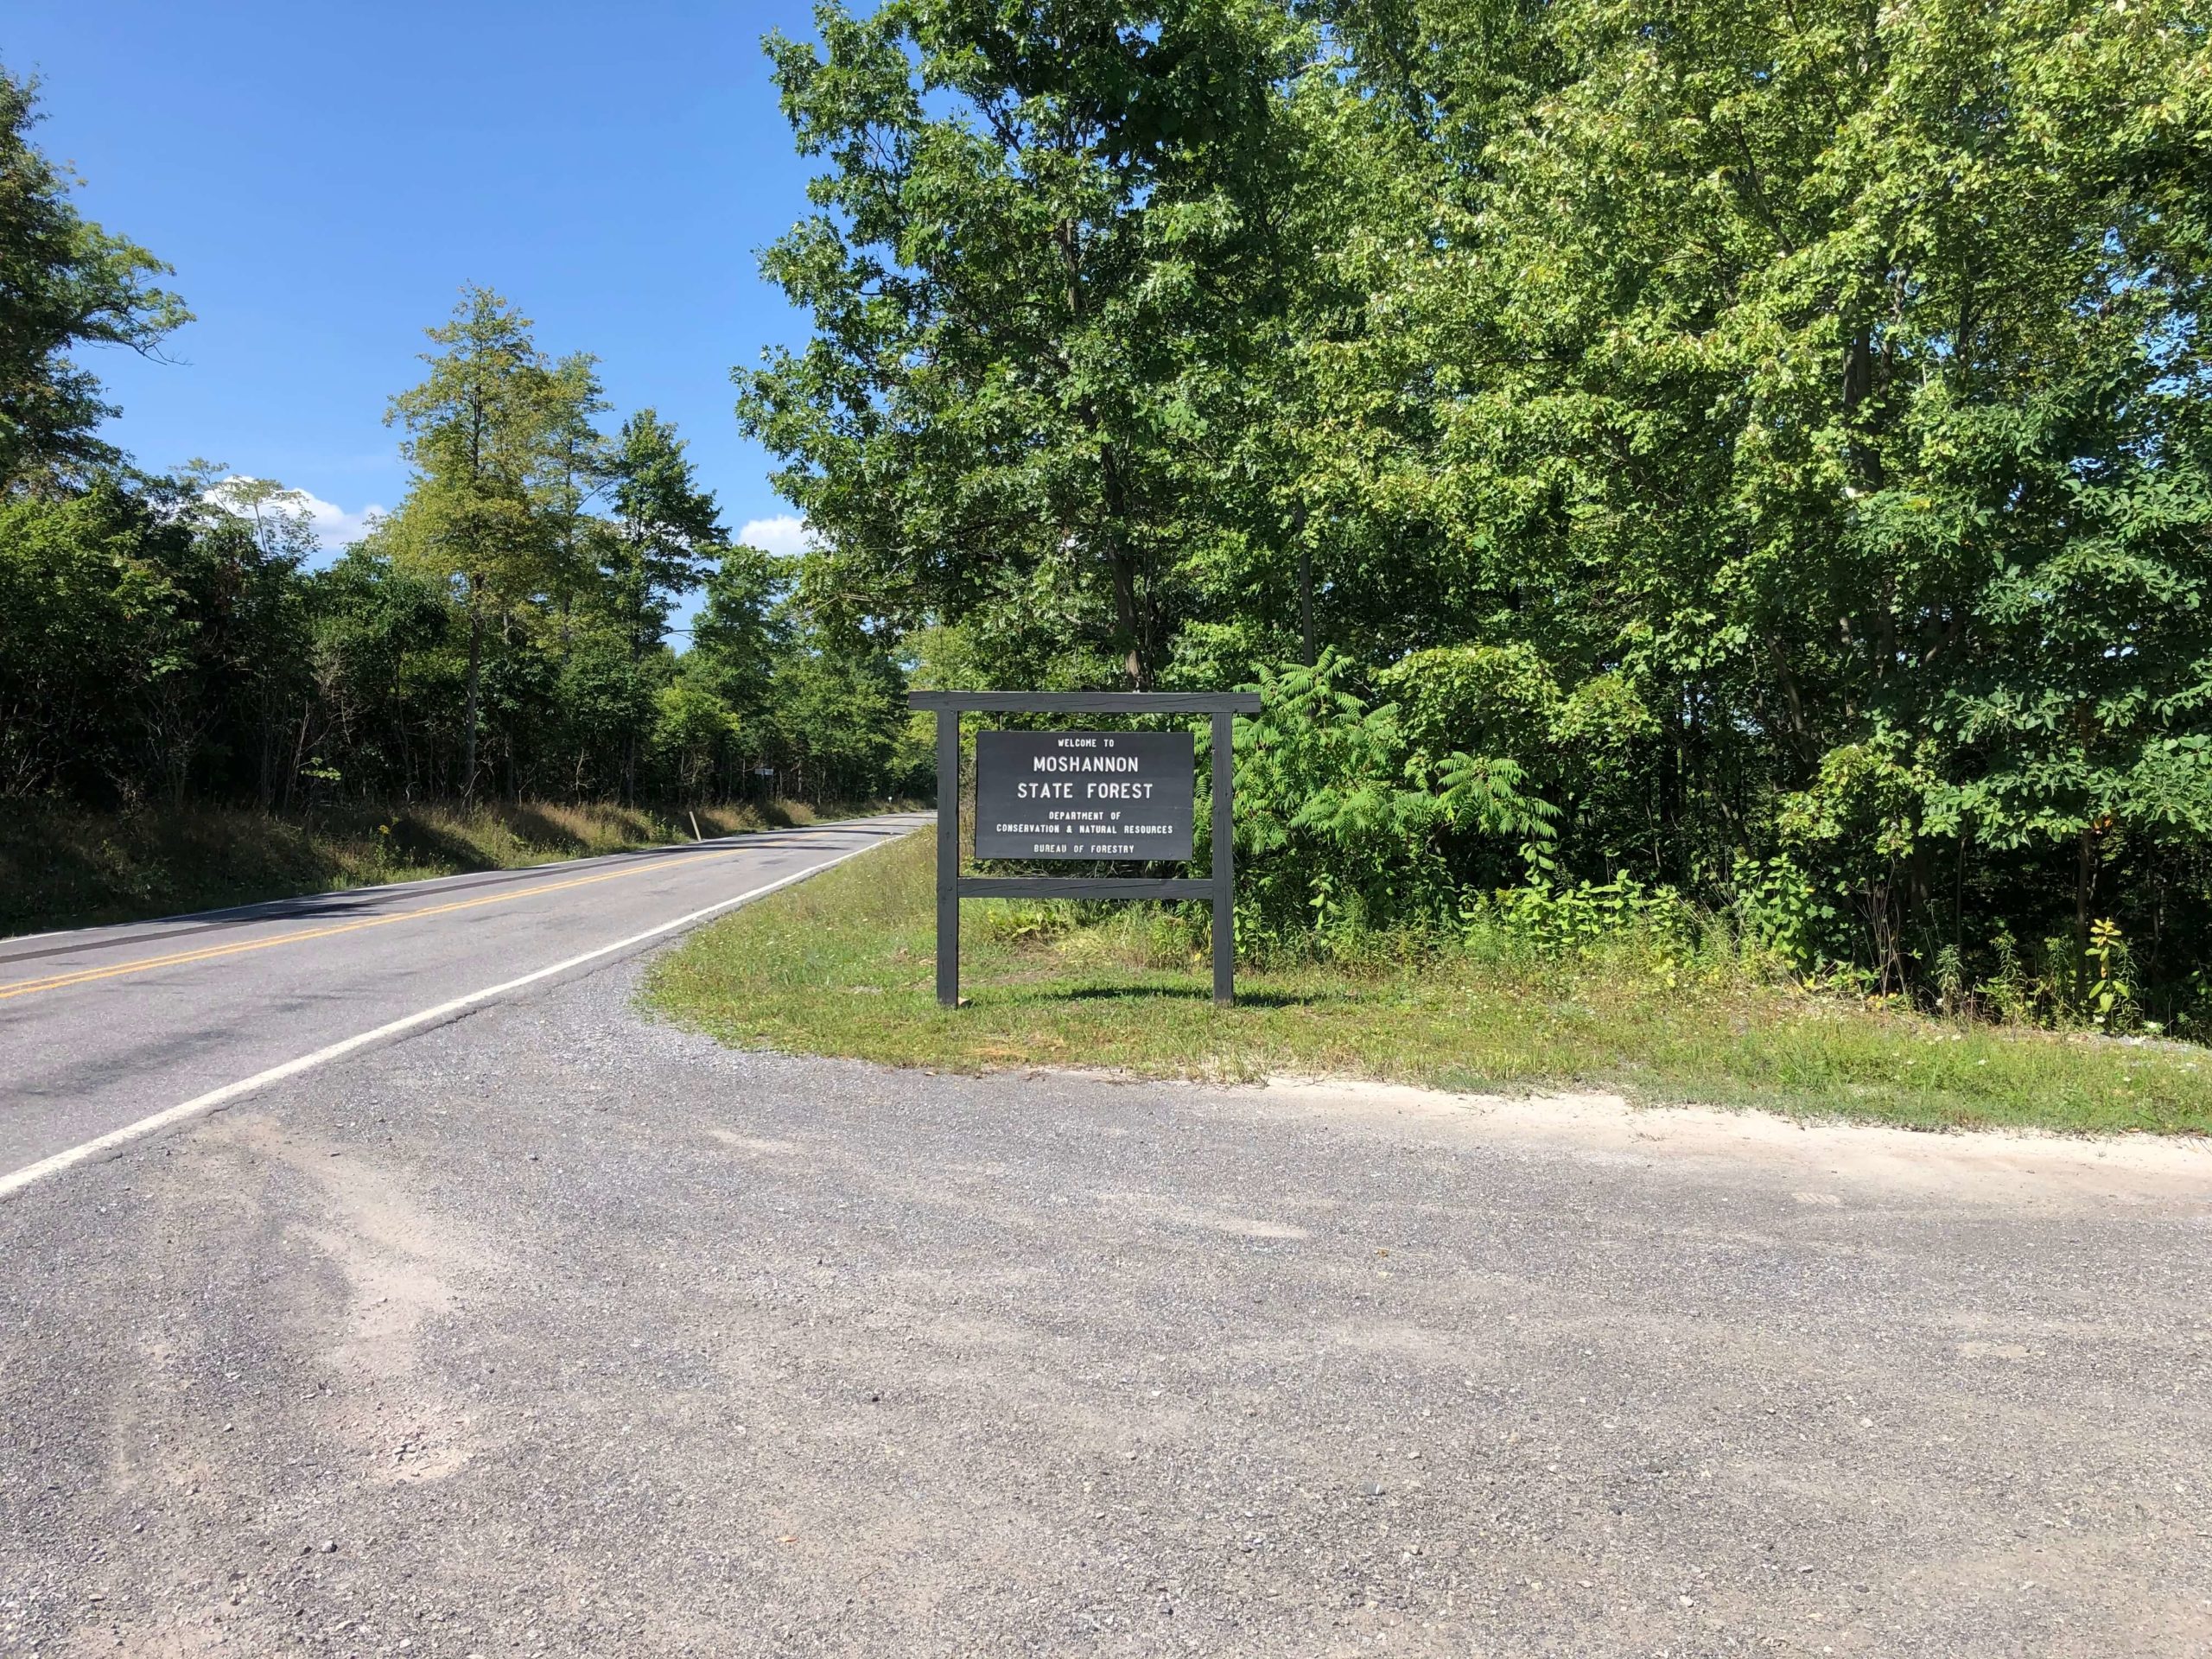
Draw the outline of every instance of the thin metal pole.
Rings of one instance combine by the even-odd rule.
[[[1234,870],[1232,796],[1233,784],[1232,714],[1222,710],[1211,715],[1213,769],[1211,847],[1212,875],[1214,882],[1212,943],[1214,1002],[1225,1007],[1234,1002]]]
[[[959,864],[960,719],[957,709],[939,709],[937,716],[938,825],[936,988],[938,1000],[944,1007],[957,1007],[960,999],[958,868]]]

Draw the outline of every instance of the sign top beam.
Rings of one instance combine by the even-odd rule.
[[[924,710],[1077,713],[1252,715],[1261,712],[1262,700],[1257,692],[1033,692],[975,690],[910,690],[909,708]]]

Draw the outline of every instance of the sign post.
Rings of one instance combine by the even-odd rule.
[[[936,988],[941,1005],[959,1005],[958,906],[963,897],[1018,897],[1096,899],[1210,899],[1212,906],[1213,995],[1217,1006],[1233,1003],[1234,903],[1232,719],[1261,710],[1257,693],[1211,693],[915,691],[909,706],[936,712],[938,780]],[[1072,877],[964,877],[960,874],[959,799],[960,715],[966,711],[1205,715],[1210,717],[1213,762],[1211,871],[1204,878]],[[1191,733],[1085,732],[982,732],[977,748],[976,856],[1049,860],[1188,861],[1193,851],[1194,747]]]

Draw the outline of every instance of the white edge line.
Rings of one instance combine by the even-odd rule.
[[[879,841],[648,929],[511,980],[452,999],[353,1036],[168,1108],[1,1177],[0,1199],[8,1198],[41,1180],[180,1122],[207,1113],[267,1085],[296,1076],[385,1039],[442,1021],[455,1014],[605,957],[626,950],[804,880],[887,843]]]

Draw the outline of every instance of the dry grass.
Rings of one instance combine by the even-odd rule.
[[[304,893],[474,870],[519,867],[691,839],[691,815],[609,804],[524,802],[461,806],[451,803],[325,809],[290,817],[205,805],[114,817],[47,803],[0,803],[0,935],[162,916]],[[818,810],[798,802],[696,809],[699,830],[712,837],[815,821]],[[849,810],[823,808],[821,816],[850,816]]]
[[[1043,1065],[1108,1067],[1144,1074],[1222,1079],[1335,1074],[1465,1090],[1603,1086],[1652,1102],[1743,1105],[1936,1128],[2012,1126],[2088,1132],[2212,1133],[2212,1053],[2183,1045],[2142,1045],[1939,1022],[1739,979],[1677,980],[1613,966],[1443,957],[1352,969],[1319,963],[1239,973],[1239,1006],[1216,1010],[1195,940],[1178,925],[1137,912],[1103,926],[1038,926],[1024,913],[969,904],[962,944],[968,1007],[946,1012],[933,1001],[933,839],[925,833],[822,875],[704,930],[654,969],[647,998],[659,1010],[733,1043],[958,1071]]]

